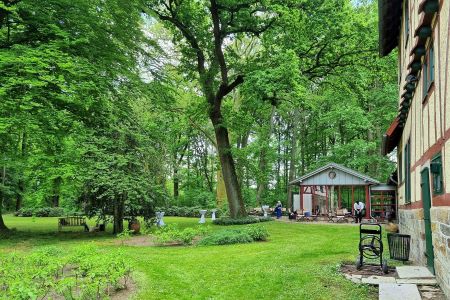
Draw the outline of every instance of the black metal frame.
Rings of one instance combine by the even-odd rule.
[[[383,271],[383,272],[387,273],[388,269],[386,260],[383,260],[383,249],[382,232],[382,228],[380,224],[360,224],[360,233],[359,252],[359,256],[356,264],[358,269],[362,267],[364,263],[364,258],[369,259],[379,259],[379,264]],[[367,240],[371,242],[368,244],[363,242]]]

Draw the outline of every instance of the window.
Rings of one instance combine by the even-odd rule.
[[[428,79],[429,77],[430,85],[434,82],[434,76],[435,66],[434,49],[433,45],[431,45],[429,52],[429,74]]]
[[[431,86],[434,81],[435,76],[434,71],[435,73],[435,65],[434,48],[431,42],[431,46],[430,48],[427,56],[425,57],[422,71],[423,85],[423,98],[425,98],[428,94],[428,92]]]
[[[410,139],[409,139],[405,147],[404,152],[405,176],[405,203],[411,203],[411,176],[410,172],[411,162],[410,143]]]
[[[442,165],[442,158],[441,153],[439,153],[431,160],[431,164],[430,168],[432,176],[433,190],[433,195],[440,194],[444,193],[443,192],[443,186]]]
[[[405,49],[408,43],[410,29],[409,26],[409,0],[405,0],[404,10],[405,10],[404,26],[405,30]]]

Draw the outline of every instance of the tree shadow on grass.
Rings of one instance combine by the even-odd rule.
[[[21,231],[12,229],[8,231],[0,232],[0,246],[13,246],[17,244],[24,243],[32,245],[43,245],[54,244],[60,242],[88,242],[92,241],[103,242],[116,238],[111,232],[93,232],[73,231],[51,232],[41,232]]]

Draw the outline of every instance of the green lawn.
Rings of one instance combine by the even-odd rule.
[[[336,272],[337,266],[341,261],[354,261],[357,254],[358,230],[357,226],[268,222],[262,224],[270,231],[270,239],[266,242],[226,246],[150,247],[124,246],[125,252],[135,265],[139,288],[135,299],[377,299],[376,289],[355,285],[346,280]],[[110,233],[57,232],[56,218],[22,218],[5,215],[5,222],[9,227],[17,230],[13,235],[0,241],[0,254],[13,251],[26,253],[41,246],[53,244],[64,248],[68,253],[79,244],[92,242],[97,244],[107,251],[119,247]],[[166,217],[165,221],[169,224],[177,223],[180,227],[197,226],[197,219]],[[213,231],[224,227],[211,225]]]

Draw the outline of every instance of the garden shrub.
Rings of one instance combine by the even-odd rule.
[[[258,225],[252,225],[241,228],[225,229],[213,233],[200,240],[199,245],[220,245],[242,243],[249,243],[255,241],[266,241],[269,235],[268,231],[265,227]]]
[[[224,229],[226,230],[221,230],[213,233],[207,236],[200,241],[198,245],[223,245],[230,244],[245,243],[249,243],[253,242],[252,237],[246,232],[241,230],[235,229]]]
[[[217,219],[212,222],[217,225],[222,225],[226,226],[231,225],[241,225],[257,223],[261,222],[265,222],[273,220],[271,217],[260,217],[246,216],[248,217],[238,218],[234,219],[229,217],[222,217]]]
[[[34,210],[33,208],[22,208],[20,209],[14,213],[15,216],[24,217],[29,217],[33,216]]]
[[[250,226],[246,228],[245,227],[245,232],[251,236],[254,241],[266,241],[269,235],[269,234],[266,228],[262,226]]]
[[[154,210],[157,211],[164,211],[166,216],[191,217],[200,217],[200,213],[199,211],[205,208],[199,207],[183,207],[173,206],[171,207],[158,207]],[[216,213],[216,217],[220,217],[223,214],[221,210],[217,209]],[[212,211],[209,209],[206,214],[207,217],[211,217]]]
[[[194,238],[200,236],[204,236],[209,230],[209,228],[205,226],[197,226],[196,228],[188,227],[181,230],[174,226],[167,225],[159,229],[155,232],[156,239],[159,244],[175,243],[179,243],[185,245],[189,245],[193,243]]]
[[[65,211],[64,208],[58,207],[41,207],[39,208],[22,208],[14,213],[15,216],[24,217],[29,217],[33,216],[38,217],[60,217],[65,215]]]
[[[108,253],[101,253],[99,249],[92,245],[78,247],[72,255],[65,255],[63,249],[52,247],[42,248],[26,256],[15,254],[0,255],[0,299],[83,299],[106,299],[115,289],[126,288],[131,276],[131,267],[124,254],[120,251],[115,251]]]

